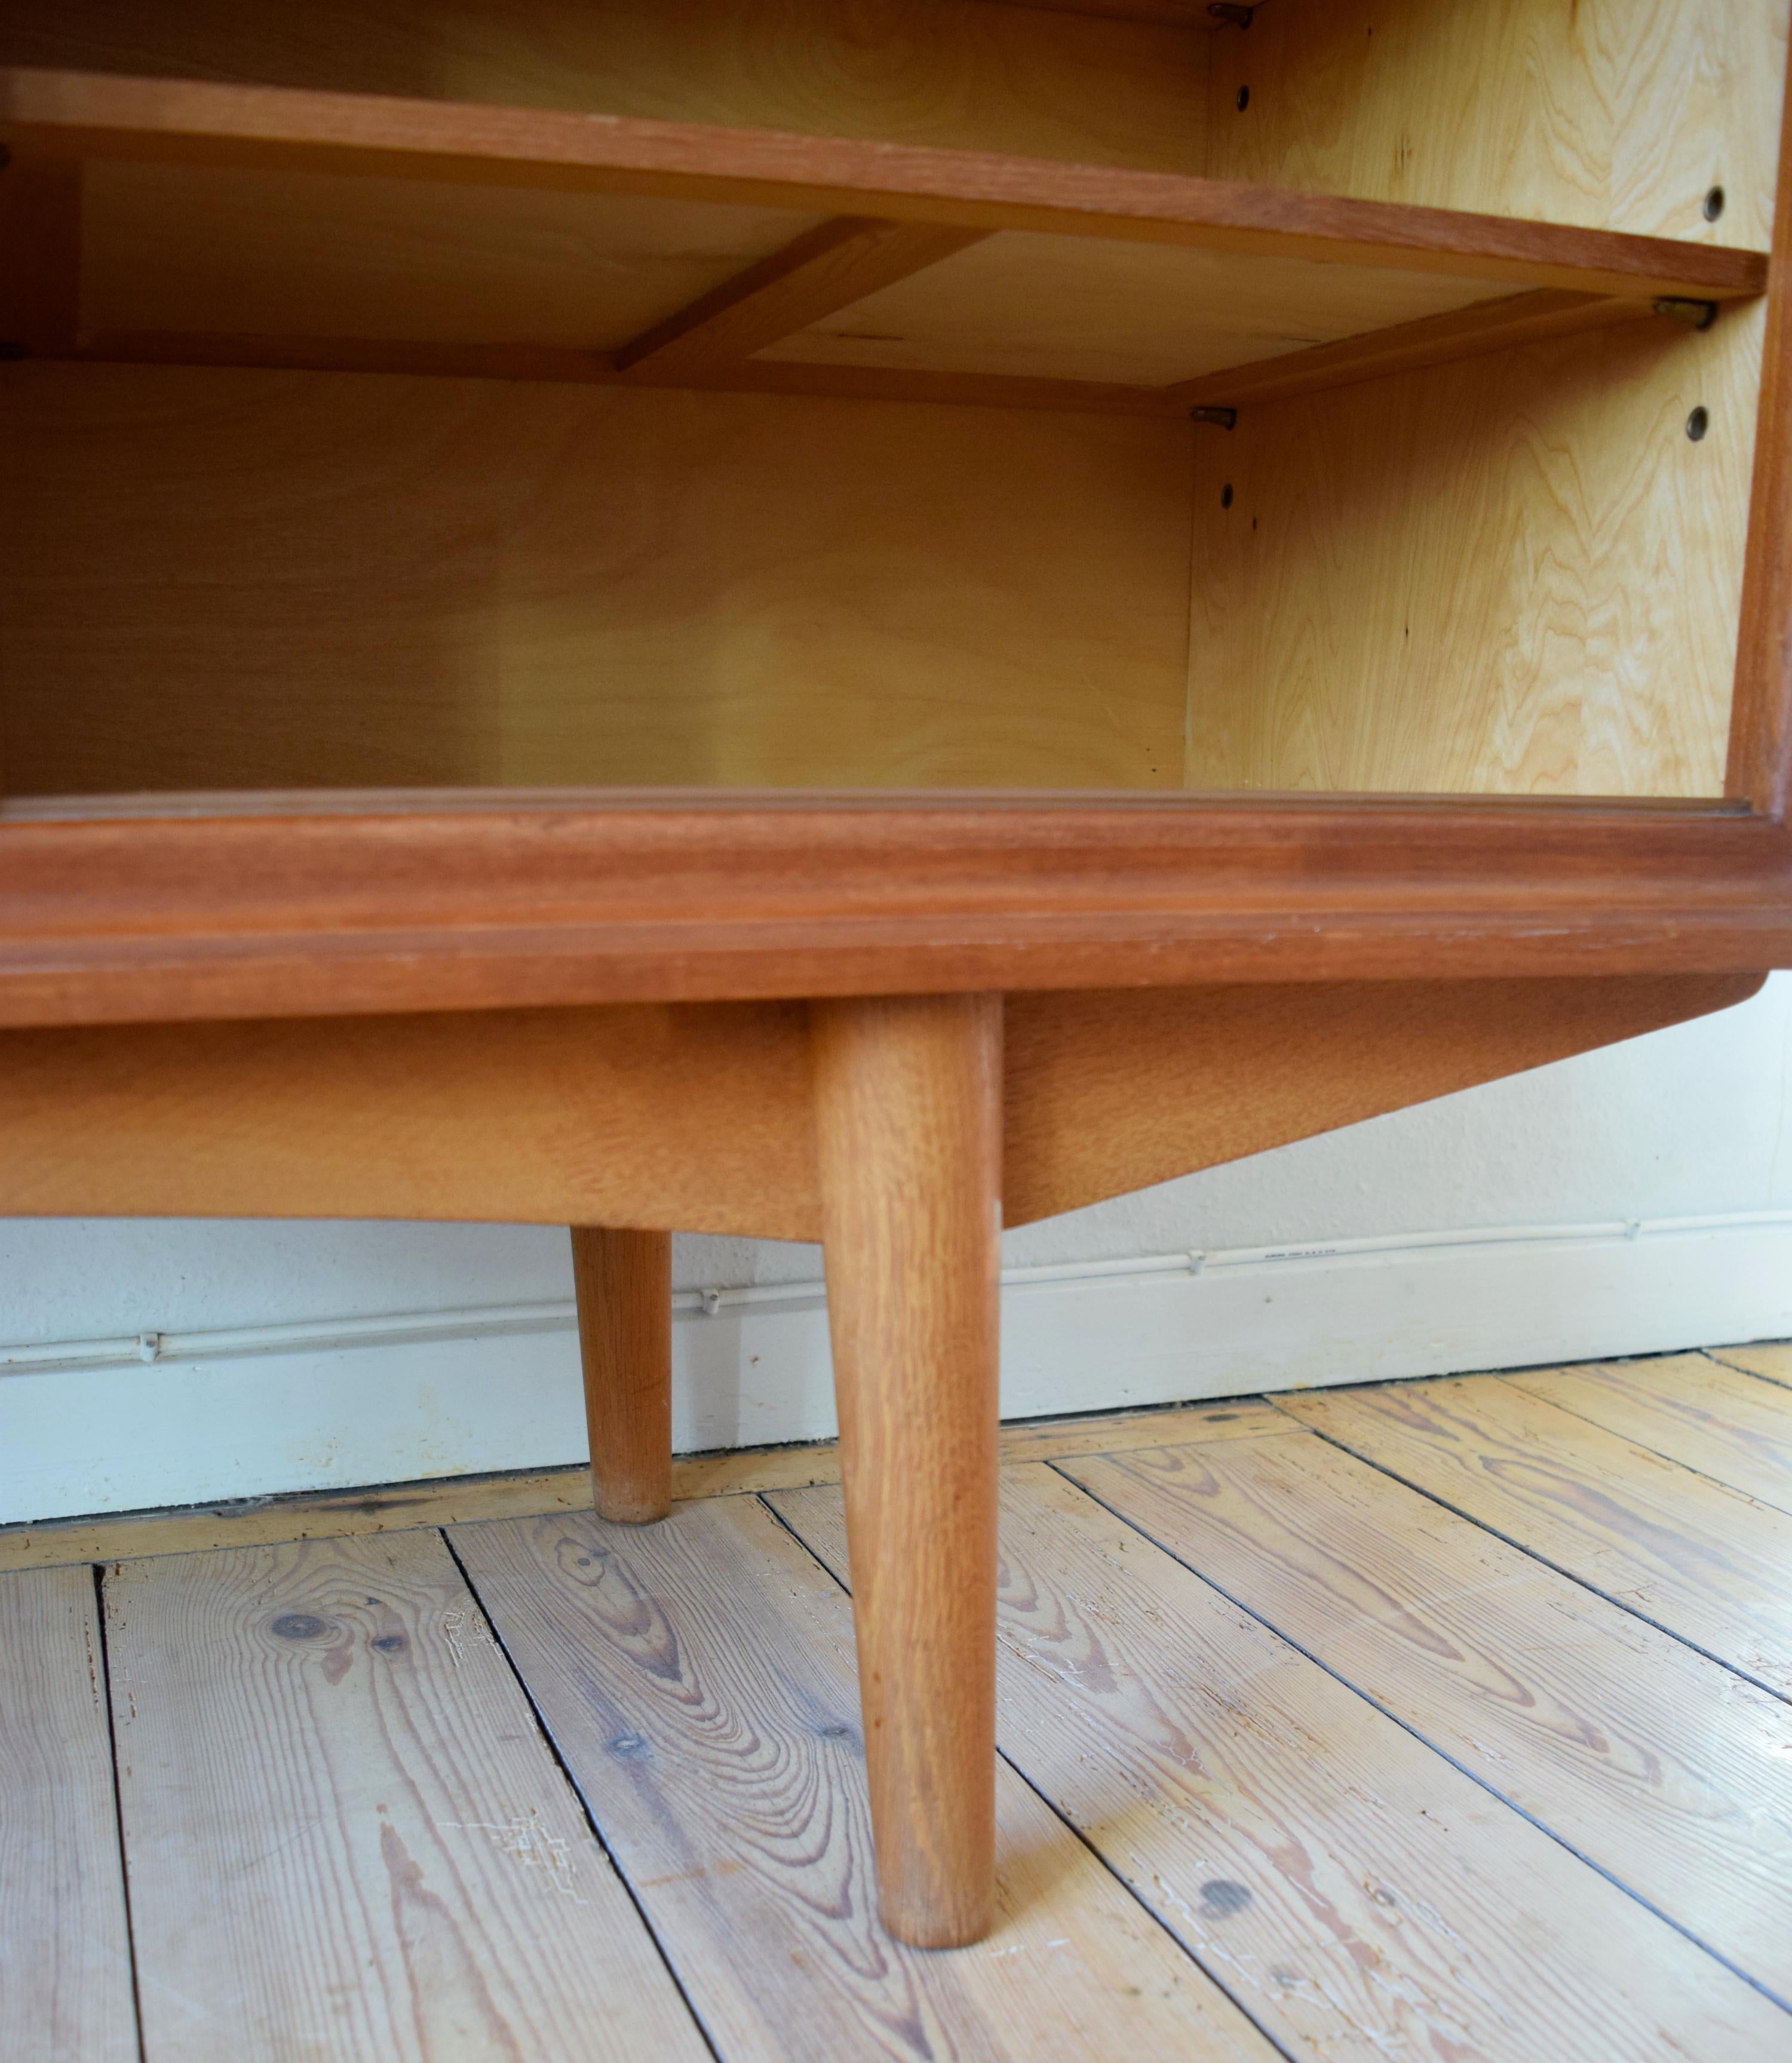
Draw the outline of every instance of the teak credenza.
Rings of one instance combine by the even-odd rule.
[[[886,1921],[923,1945],[974,1940],[991,1920],[998,1230],[1727,1005],[1791,959],[1791,199],[1774,206],[1786,0],[343,0],[296,12],[267,0],[13,0],[0,24],[0,319],[6,500],[0,573],[0,1212],[432,1217],[571,1225],[598,1509],[650,1521],[668,1500],[670,1228],[824,1242],[872,1803]]]

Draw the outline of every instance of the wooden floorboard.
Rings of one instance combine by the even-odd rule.
[[[95,1586],[87,1569],[22,1572],[0,1577],[0,2057],[28,2063],[125,2063],[139,2053]]]
[[[1581,2063],[1625,2063],[1645,2056],[1724,2060],[1784,2049],[1792,2024],[1776,2006],[1050,1468],[1011,1470],[1005,1496],[998,1713],[1002,1750],[1291,2053],[1314,2059],[1470,2056],[1492,2063],[1571,2057]],[[839,1494],[819,1489],[771,1499],[808,1545],[846,1574]]]
[[[1137,1412],[1105,1418],[1051,1421],[1004,1428],[1001,1450],[1004,1466],[1089,1454],[1122,1452],[1168,1441],[1181,1443],[1229,1442],[1283,1435],[1287,1428],[1283,1415],[1263,1399],[1246,1399],[1165,1410]]]
[[[384,1538],[233,1550],[115,1566],[104,1583],[112,1695],[147,2063],[314,2063],[340,2058],[442,2063],[531,2057],[702,2063],[710,2052],[647,1932],[536,1727],[530,1707],[439,1535],[424,1532]]]
[[[685,1505],[650,1530],[609,1526],[590,1514],[456,1528],[453,1538],[493,1623],[527,1681],[562,1755],[727,2063],[840,2063],[840,2059],[1230,2058],[1271,2063],[1272,2048],[1029,1788],[1005,1768],[998,1771],[998,1924],[990,1939],[962,1952],[914,1952],[892,1941],[876,1920],[850,1607],[838,1587],[760,1502],[739,1498]]]
[[[1781,1700],[1311,1433],[1279,1440],[1141,1452],[1069,1465],[1069,1471],[1105,1504],[1783,2002],[1792,2003],[1792,1711]]]
[[[1792,1386],[1792,1341],[1738,1346],[1724,1346],[1704,1349],[1706,1358],[1786,1386]]]
[[[1524,1373],[1504,1378],[1514,1387],[1785,1512],[1792,1514],[1792,1390],[1695,1353]]]
[[[0,1532],[0,2063],[856,2063],[1109,2062],[1374,2063],[1719,2063],[1791,2053],[1792,1876],[1792,1344],[1006,1427],[1000,1698],[1001,1916],[989,1941],[944,1954],[892,1944],[876,1918],[849,1599],[833,1445],[682,1458],[673,1518],[646,1530],[603,1526],[580,1468]]]
[[[1492,1377],[1480,1377],[1289,1396],[1282,1407],[1300,1422],[1784,1697],[1792,1695],[1792,1518]]]
[[[593,1494],[587,1469],[580,1464],[549,1470],[283,1496],[219,1505],[0,1526],[0,1570],[112,1562],[154,1555],[387,1532],[591,1508]],[[1166,1409],[1019,1422],[1002,1428],[1002,1452],[1008,1460],[1048,1458],[1053,1454],[1113,1451],[1162,1441],[1257,1437],[1287,1430],[1279,1414],[1258,1397],[1245,1398]],[[838,1443],[828,1442],[677,1456],[674,1462],[674,1497],[679,1500],[839,1482]]]

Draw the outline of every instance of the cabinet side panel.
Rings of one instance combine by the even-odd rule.
[[[1174,421],[789,398],[347,375],[22,364],[3,369],[0,404],[16,518],[0,527],[0,651],[13,794],[94,793],[186,787],[608,783],[1175,787],[1180,780],[1187,639],[1189,427]]]
[[[1215,38],[1210,109],[1213,173],[1303,188],[1764,248],[1770,232],[1788,8],[1785,0],[1347,0],[1291,6],[1279,0],[1258,10],[1248,34]],[[1703,200],[1713,185],[1725,189],[1725,210],[1715,223],[1705,219]]]
[[[1210,788],[1697,797],[1722,794],[1760,361],[1761,308],[1730,311],[1703,336],[1653,325],[1604,332],[1242,411],[1234,432],[1210,432],[1198,445],[1187,785]],[[1695,442],[1688,420],[1702,407],[1709,427]]]
[[[1193,172],[1202,171],[1210,35],[1204,28],[970,0],[329,0],[300,10],[276,0],[10,0],[0,30],[0,62],[25,63],[733,123]]]

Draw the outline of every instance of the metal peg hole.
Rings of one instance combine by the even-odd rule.
[[[1240,86],[1236,98],[1237,111],[1242,113],[1248,108],[1250,99],[1250,88],[1248,84]]]
[[[1227,483],[1222,487],[1220,499],[1222,508],[1228,509],[1232,506],[1234,500],[1234,489],[1232,484]]]
[[[1720,185],[1714,185],[1705,194],[1702,204],[1702,212],[1706,221],[1715,222],[1722,215],[1726,203],[1725,189]]]
[[[1688,438],[1695,443],[1702,440],[1706,434],[1709,425],[1709,417],[1708,409],[1702,404],[1694,408],[1687,418],[1685,429]]]

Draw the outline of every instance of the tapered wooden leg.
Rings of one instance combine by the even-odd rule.
[[[811,1005],[826,1265],[865,1742],[883,1917],[892,1934],[920,1947],[955,1946],[980,1939],[993,1921],[1000,1166],[1001,998],[970,997],[837,1000]]]
[[[574,1226],[570,1231],[595,1506],[601,1517],[614,1521],[643,1524],[664,1517],[670,1508],[671,1482],[670,1233]]]

